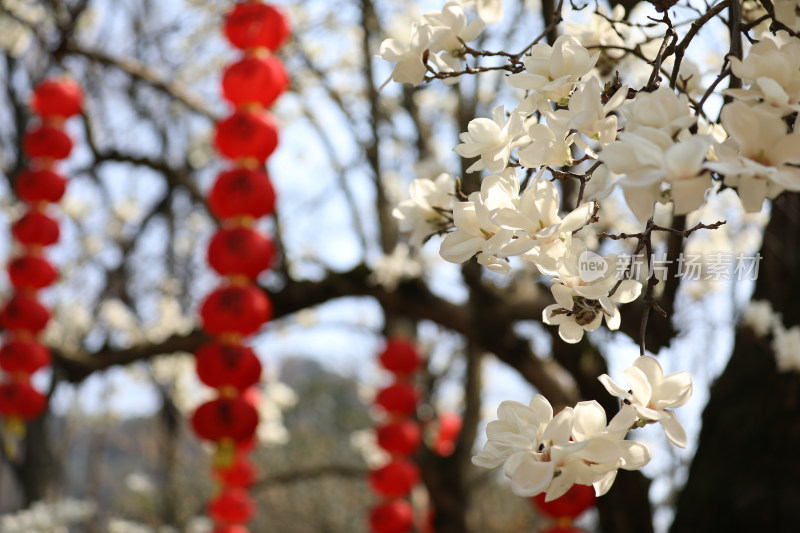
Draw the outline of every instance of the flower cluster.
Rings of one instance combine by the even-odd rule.
[[[422,82],[431,64],[440,72],[455,72],[461,68],[461,60],[458,53],[464,43],[472,42],[480,36],[487,24],[499,20],[502,15],[502,5],[500,0],[478,0],[477,7],[478,17],[468,21],[465,5],[457,0],[449,0],[440,12],[432,12],[424,14],[419,22],[414,25],[409,40],[387,39],[381,44],[379,55],[382,59],[396,64],[391,75],[384,85],[392,80],[397,82],[418,85]]]
[[[622,391],[606,374],[599,378],[609,392],[623,399],[622,410],[608,423],[604,409],[595,401],[580,402],[574,407],[568,407],[555,414],[546,398],[537,394],[528,405],[509,401],[503,402],[497,410],[498,419],[489,423],[486,430],[488,440],[481,453],[473,457],[473,463],[484,468],[494,468],[502,465],[504,474],[510,479],[513,492],[522,496],[534,496],[545,492],[547,501],[559,498],[575,484],[593,485],[597,496],[605,494],[611,487],[619,469],[632,470],[641,468],[650,461],[650,450],[642,443],[624,439],[629,429],[655,422],[663,424],[669,441],[681,447],[686,447],[686,438],[682,428],[670,409],[684,404],[692,393],[692,382],[687,372],[679,372],[665,376],[656,359],[642,355],[624,374],[632,387],[631,392]]]

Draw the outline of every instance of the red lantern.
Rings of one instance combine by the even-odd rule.
[[[59,226],[57,221],[42,213],[38,212],[29,212],[13,224],[12,229],[12,234],[17,241],[25,245],[31,245],[48,246],[57,242],[60,236]]]
[[[49,350],[45,347],[37,342],[33,341],[13,340],[3,345],[0,349],[0,369],[10,373],[21,373],[30,375],[42,368],[49,365],[51,359]]]
[[[73,80],[62,78],[63,79],[46,80],[37,85],[32,96],[31,107],[34,112],[43,117],[60,117],[67,118],[80,113],[82,109],[83,92],[80,86]]]
[[[57,273],[54,267],[46,260],[39,256],[27,255],[13,259],[8,267],[9,278],[12,284],[15,288],[25,288],[40,289],[51,285],[57,277]]]
[[[272,306],[264,291],[252,285],[230,286],[219,288],[210,293],[202,305],[200,312],[204,330],[212,335],[220,335],[226,333],[233,333],[247,336],[254,333],[265,323],[271,319],[272,313]]]
[[[63,159],[69,156],[73,145],[71,139],[63,130],[49,126],[41,125],[26,132],[23,142],[24,150],[30,158],[42,158]]]
[[[410,455],[416,450],[420,443],[421,439],[421,432],[419,427],[414,421],[408,420],[389,423],[377,428],[377,441],[378,445],[389,453],[403,455]]]
[[[236,111],[230,116],[217,123],[214,142],[218,152],[225,157],[234,160],[252,158],[263,164],[276,148],[278,143],[278,128],[272,116],[266,112],[256,112]]]
[[[455,442],[462,428],[463,423],[461,417],[454,413],[445,413],[440,416],[438,420],[436,435],[432,447],[435,453],[441,456],[449,456],[454,452],[455,446]]]
[[[194,432],[203,439],[216,442],[226,439],[231,439],[235,441],[241,441],[252,437],[255,433],[258,422],[258,414],[255,408],[247,402],[240,398],[218,398],[200,405],[192,416],[191,423]]]
[[[544,514],[553,518],[575,518],[587,510],[595,505],[596,499],[595,492],[592,486],[575,484],[562,496],[549,502],[545,501],[546,495],[543,493],[536,496],[531,499],[535,506]]]
[[[422,361],[415,347],[410,341],[403,339],[389,339],[387,343],[386,347],[379,357],[381,364],[388,370],[397,374],[410,374],[416,371],[420,366]]]
[[[237,454],[232,464],[226,468],[216,468],[215,473],[221,484],[230,487],[240,487],[244,488],[252,485],[256,477],[256,467],[240,454]]]
[[[256,384],[261,377],[262,367],[258,358],[250,348],[242,345],[234,345],[217,342],[211,342],[199,348],[196,352],[196,368],[199,379],[208,386],[219,389],[226,387],[232,387],[241,391]]]
[[[229,229],[219,229],[208,246],[208,264],[222,276],[242,275],[248,278],[253,279],[272,265],[275,253],[273,242],[252,229],[240,227]]]
[[[224,72],[222,82],[223,97],[237,107],[251,104],[255,104],[265,107],[270,107],[289,86],[289,79],[282,62],[274,56],[261,57],[251,56],[229,65]]]
[[[19,331],[19,330],[31,332],[35,334],[43,330],[50,318],[50,311],[35,299],[19,294],[15,294],[5,305],[0,313],[0,323],[2,327],[8,330]]]
[[[411,531],[413,526],[413,508],[407,501],[401,500],[395,500],[381,504],[372,508],[369,515],[369,520],[370,530],[375,533],[405,533]]]
[[[386,497],[391,498],[403,497],[409,493],[419,480],[420,474],[418,467],[413,462],[402,459],[397,459],[378,469],[370,472],[368,477],[368,481],[374,492]]]
[[[238,217],[251,217],[256,219],[274,212],[275,198],[275,193],[269,178],[265,172],[240,168],[221,173],[208,195],[208,205],[214,215],[222,219]]]
[[[266,48],[272,51],[277,50],[289,36],[290,32],[288,21],[281,11],[275,7],[257,2],[240,2],[230,11],[226,17],[223,30],[230,43],[237,48],[245,50],[255,48]]]
[[[18,417],[27,420],[31,420],[38,417],[45,409],[47,401],[46,397],[35,389],[28,383],[23,382],[0,383],[0,415],[7,418]]]
[[[21,199],[30,203],[47,202],[58,202],[62,197],[66,188],[66,179],[50,169],[41,169],[37,170],[25,169],[18,175],[14,184],[15,190],[17,194]]]
[[[255,513],[255,505],[247,492],[239,488],[230,488],[209,502],[208,507],[208,516],[217,522],[223,523],[238,524],[249,521]]]
[[[375,404],[380,406],[389,413],[394,414],[409,415],[415,412],[419,398],[419,392],[414,385],[407,383],[396,383],[380,391],[375,398]]]

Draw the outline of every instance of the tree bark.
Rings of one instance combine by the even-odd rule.
[[[715,531],[800,531],[800,514],[796,511],[800,496],[800,413],[800,381],[796,372],[778,373],[769,337],[759,339],[750,328],[743,326],[737,329],[734,350],[727,367],[712,388],[709,402],[703,414],[703,423],[697,451],[690,468],[688,481],[679,498],[672,533]],[[795,300],[800,292],[800,194],[784,194],[773,203],[772,218],[767,228],[761,252],[763,259],[753,299],[769,299],[787,329],[800,322]]]

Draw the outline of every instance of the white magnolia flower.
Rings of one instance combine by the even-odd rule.
[[[503,17],[503,9],[502,0],[475,0],[476,8],[478,15],[487,25],[499,22]]]
[[[734,74],[742,79],[749,87],[745,89],[729,89],[724,92],[751,105],[782,116],[800,111],[800,41],[794,39],[780,47],[772,39],[763,39],[753,45],[744,60],[731,57],[731,68]],[[776,17],[778,12],[778,3],[775,7]]]
[[[454,151],[463,157],[468,158],[480,157],[481,158],[468,168],[469,172],[478,171],[486,168],[493,173],[501,172],[508,164],[512,148],[528,140],[523,131],[523,120],[521,114],[515,111],[511,113],[510,117],[506,120],[503,106],[496,106],[492,112],[492,119],[484,118],[477,118],[470,121],[468,125],[468,131],[459,135],[462,143],[455,147]]]
[[[476,39],[485,28],[486,24],[480,17],[468,23],[464,7],[459,0],[450,0],[444,6],[440,12],[431,12],[422,16],[422,24],[429,26],[433,29],[433,36],[428,46],[432,54],[442,51],[453,52],[462,48],[462,42],[470,42]]]
[[[625,20],[625,8],[620,4],[616,4],[609,16],[605,7],[601,5],[597,8],[600,13],[607,16],[602,16],[596,13],[592,13],[587,25],[569,21],[564,24],[568,33],[575,36],[584,47],[589,48],[596,46],[610,46],[625,47],[625,40],[630,30],[630,25],[623,23],[613,23],[608,20],[621,21]],[[600,62],[603,62],[604,57],[612,60],[610,65],[601,65],[610,67],[625,53],[621,50],[608,49],[601,52]]]
[[[633,424],[638,417],[641,423],[659,422],[663,426],[668,440],[678,447],[685,448],[687,443],[686,433],[671,409],[684,405],[690,399],[692,392],[692,380],[688,372],[682,371],[664,376],[662,367],[653,356],[640,356],[623,374],[631,388],[629,392],[615,383],[606,373],[598,378],[610,394],[623,399],[622,420],[627,415]]]
[[[800,372],[800,326],[796,325],[786,331],[782,326],[775,329],[774,339],[772,343],[772,348],[775,354],[777,369],[782,372]]]
[[[407,83],[413,85],[419,85],[425,77],[426,68],[422,60],[423,53],[429,46],[433,37],[433,28],[427,25],[419,25],[412,29],[412,35],[408,43],[391,38],[384,40],[381,44],[378,56],[386,61],[396,63],[394,70],[388,79],[382,84],[381,89],[391,80],[401,83]]]
[[[628,86],[621,87],[607,103],[603,104],[601,99],[602,89],[597,78],[591,78],[571,96],[567,109],[561,109],[547,115],[547,122],[555,131],[564,131],[575,130],[588,137],[597,141],[603,146],[607,145],[615,140],[617,136],[617,116],[608,114],[621,106],[625,101],[628,91]],[[574,141],[591,156],[595,155],[578,136]]]
[[[520,164],[524,167],[533,168],[545,165],[558,167],[569,166],[572,162],[570,147],[575,137],[575,134],[568,134],[568,130],[563,130],[558,134],[547,125],[535,123],[528,127],[528,136],[530,143],[519,149],[518,154]]]
[[[580,78],[591,71],[598,59],[599,53],[592,55],[580,43],[575,37],[568,35],[560,35],[552,46],[542,43],[536,44],[531,48],[530,55],[523,59],[525,72],[510,75],[507,80],[512,87],[539,92],[552,101],[559,102],[568,98]]]
[[[617,287],[616,270],[616,256],[612,254],[604,258],[587,251],[585,244],[577,238],[573,238],[569,252],[561,267],[553,274],[557,277],[551,289],[556,302],[543,310],[543,323],[550,325],[558,325],[559,336],[567,343],[578,343],[583,337],[584,331],[592,331],[601,325],[604,316],[609,330],[619,329],[621,322],[621,316],[616,303],[628,303],[638,298],[641,292],[641,284],[634,280],[622,280]],[[599,265],[605,260],[605,270],[587,270],[586,263]]]
[[[695,124],[697,118],[690,107],[688,98],[685,94],[677,95],[667,84],[660,86],[656,91],[648,93],[644,92],[637,93],[634,99],[623,106],[622,112],[626,119],[625,132],[633,132],[642,127],[647,127],[661,130],[671,137],[681,130]]]
[[[514,231],[515,237],[502,248],[503,253],[508,256],[522,255],[523,259],[535,264],[544,271],[548,272],[557,269],[566,253],[571,237],[571,233],[586,225],[591,219],[593,211],[593,203],[585,203],[562,218],[558,215],[560,203],[558,190],[552,182],[536,178],[518,198],[509,197],[509,201],[503,204],[498,203],[490,218],[501,228]]]
[[[421,246],[427,237],[447,226],[450,221],[448,214],[453,209],[455,188],[455,180],[450,174],[442,173],[434,179],[414,179],[409,188],[410,198],[399,203],[397,207],[393,209],[392,214],[399,222],[399,231],[406,233],[410,233],[409,242],[412,246]]]
[[[518,195],[519,184],[514,173],[513,177],[506,175],[489,176],[483,180],[480,191],[471,194],[467,202],[459,202],[454,205],[453,215],[456,231],[448,234],[443,241],[440,250],[441,257],[451,263],[462,263],[477,253],[479,261],[486,266],[494,265],[499,272],[508,271],[496,262],[490,260],[482,255],[505,257],[500,250],[512,239],[514,231],[507,229],[503,229],[491,220],[490,210],[496,208],[499,203],[504,203],[506,198]]]
[[[618,468],[637,469],[649,461],[649,450],[642,444],[622,440],[624,433],[607,431],[605,412],[597,402],[581,402],[574,408],[567,407],[553,417],[553,409],[545,397],[537,394],[528,406],[514,401],[503,402],[497,409],[498,419],[489,423],[486,430],[487,440],[483,450],[473,458],[473,463],[484,468],[493,468],[503,465],[504,474],[511,480],[512,491],[517,495],[529,497],[545,492],[547,502],[560,497],[575,483],[594,485],[597,495],[603,494],[609,489]]]
[[[599,156],[612,172],[625,175],[620,184],[624,190],[626,201],[636,217],[642,222],[653,216],[656,202],[667,198],[674,202],[675,215],[684,215],[698,208],[704,203],[705,193],[712,185],[710,173],[706,169],[705,160],[712,142],[709,136],[694,135],[681,142],[673,143],[670,137],[661,130],[642,126],[633,133],[624,132],[618,141],[607,146]]]
[[[725,175],[725,184],[736,188],[746,212],[759,212],[765,198],[774,198],[784,190],[800,191],[800,133],[787,134],[785,124],[780,117],[763,110],[749,107],[742,102],[734,101],[724,107],[721,113],[722,125],[730,136],[729,140],[715,148],[720,161],[707,163],[706,167]]]

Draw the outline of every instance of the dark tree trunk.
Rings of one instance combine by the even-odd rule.
[[[726,369],[711,389],[710,399],[703,415],[703,423],[697,451],[692,463],[687,484],[680,496],[672,529],[674,533],[720,531],[800,531],[800,482],[800,378],[795,372],[779,373],[776,368],[774,354],[770,346],[771,338],[759,338],[746,326],[736,330],[735,348]],[[800,308],[795,301],[800,294],[800,194],[784,194],[773,205],[772,218],[767,229],[761,253],[763,257],[753,299],[769,299],[776,311],[782,313],[785,328],[800,323]]]

